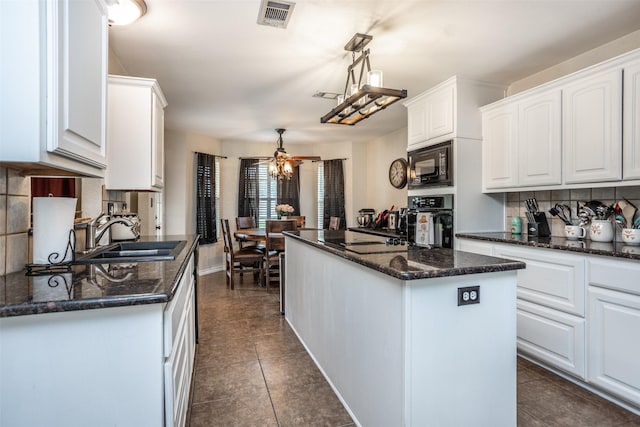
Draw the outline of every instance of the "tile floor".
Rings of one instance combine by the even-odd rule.
[[[191,401],[190,427],[211,426],[354,426],[352,420],[284,319],[279,313],[278,289],[268,291],[253,284],[251,274],[236,279],[236,290],[226,289],[224,272],[199,277],[199,299],[200,343],[197,350],[194,383]],[[640,418],[562,379],[523,359],[518,359],[518,427],[556,426],[607,427],[619,426],[640,427]]]

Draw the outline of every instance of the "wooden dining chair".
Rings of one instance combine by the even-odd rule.
[[[293,231],[297,230],[297,220],[286,219],[288,220],[270,220],[266,221],[266,250],[264,256],[264,274],[267,290],[269,290],[271,282],[279,282],[280,278],[280,259],[279,254],[285,250],[284,236],[273,236],[273,233],[280,233],[284,231]]]
[[[236,217],[236,230],[257,228],[255,217],[251,216],[245,216],[243,217]],[[259,245],[258,242],[254,242],[236,239],[239,243],[239,248],[248,247],[255,247],[259,249],[264,250],[264,245]]]
[[[300,228],[304,228],[306,223],[306,217],[304,216],[288,216],[285,218],[290,219],[295,219],[297,222],[297,227]]]
[[[233,246],[233,241],[228,219],[221,219],[224,242],[225,262],[225,267],[227,283],[231,290],[234,290],[234,274],[237,270],[241,272],[248,271],[253,271],[255,279],[263,276],[263,258],[264,254],[261,250],[251,247],[247,247],[235,250]]]
[[[330,217],[329,228],[329,230],[337,230],[340,228],[341,218],[339,217],[332,217],[334,216]]]

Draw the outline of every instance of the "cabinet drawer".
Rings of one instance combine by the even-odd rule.
[[[179,328],[181,319],[185,313],[186,303],[193,293],[193,257],[189,262],[179,282],[178,288],[176,293],[165,309],[164,316],[164,358],[169,357]]]
[[[640,280],[637,279],[640,277],[640,262],[636,261],[626,261],[595,259],[588,259],[588,284],[631,293],[636,295],[640,295]]]
[[[517,340],[518,350],[535,357],[550,365],[584,379],[585,375],[585,320],[581,318],[524,301],[519,300],[517,304]]]
[[[588,358],[589,357],[588,381],[640,407],[640,343],[638,332],[640,328],[640,296],[589,286]]]
[[[566,254],[551,253],[538,249],[523,250],[506,248],[497,246],[494,253],[495,256],[518,260],[526,263],[526,269],[518,271],[518,284],[517,292],[518,298],[539,304],[583,317],[585,312],[585,262],[583,257]]]
[[[189,355],[192,353],[188,347],[188,331],[185,327],[181,327],[175,341],[175,347],[169,358],[165,363],[165,400],[166,422],[167,427],[172,426],[185,426],[190,380],[191,365]]]

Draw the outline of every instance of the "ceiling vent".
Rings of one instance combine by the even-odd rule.
[[[280,1],[262,0],[257,23],[261,25],[265,25],[280,28],[286,28],[292,13],[295,6],[294,2],[278,0]]]

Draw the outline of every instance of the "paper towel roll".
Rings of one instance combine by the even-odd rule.
[[[36,264],[47,264],[64,262],[72,260],[73,251],[67,251],[67,247],[69,243],[70,230],[72,230],[74,225],[74,218],[77,199],[73,198],[53,197],[33,197],[33,262]],[[76,242],[72,242],[74,248]]]

